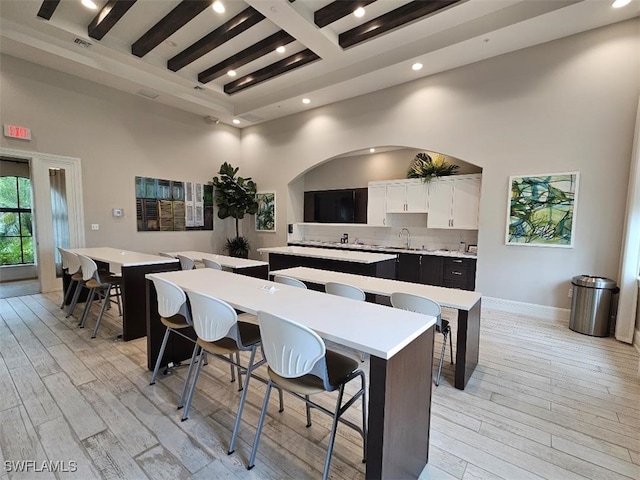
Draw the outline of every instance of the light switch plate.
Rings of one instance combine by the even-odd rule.
[[[113,210],[112,208],[112,213],[113,217],[122,217],[123,215],[123,209],[118,208],[114,208]]]
[[[99,224],[91,224],[91,229],[94,230],[99,230]]]

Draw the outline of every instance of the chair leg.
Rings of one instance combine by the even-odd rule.
[[[202,366],[204,355],[201,353],[191,385],[182,417],[182,421],[188,420],[188,415],[193,395],[199,374]]]
[[[449,336],[450,348],[451,363],[453,366],[454,362],[453,354],[452,337],[452,333],[450,329],[448,331]]]
[[[259,443],[261,432],[266,414],[266,412],[273,383],[271,380],[269,380],[265,394],[265,396],[261,413],[257,427],[252,450],[249,461],[247,467],[248,470],[252,469],[255,464],[255,459]]]
[[[231,383],[235,382],[236,378],[235,376],[235,372],[234,365],[232,364],[230,364],[230,371],[231,379]],[[233,354],[229,354],[229,359],[232,363],[233,361]]]
[[[154,369],[150,383],[150,385],[154,385],[157,375],[162,359],[168,340],[170,332],[170,328],[168,326],[165,331],[165,332],[159,353],[155,364]]]
[[[367,440],[367,396],[365,376],[364,373],[360,373],[361,380],[363,393],[362,398],[362,402],[363,434],[363,458],[362,462],[366,464]]]
[[[64,309],[64,307],[67,302],[68,301],[72,291],[76,291],[73,287],[76,282],[75,280],[71,280],[68,286],[66,291],[64,293],[62,302],[60,306],[60,309]]]
[[[254,368],[254,362],[257,349],[257,346],[254,346],[251,351],[248,367],[246,371],[246,379],[239,404],[233,431],[228,452],[229,455],[233,453],[235,449],[235,443],[240,425],[241,421],[242,414],[246,399],[248,391],[248,387],[252,372]],[[236,357],[239,358],[239,353]]]
[[[331,461],[332,453],[335,441],[335,437],[338,423],[340,415],[340,411],[344,392],[344,383],[340,388],[332,425],[329,442],[325,464],[323,476],[323,480],[327,480]]]
[[[279,413],[281,413],[284,411],[283,392],[282,388],[276,387],[278,388],[279,396]]]
[[[106,308],[110,303],[110,287],[107,287],[105,295],[103,299],[103,304],[100,311],[98,316],[96,322],[91,338],[95,338],[103,316],[104,312]]]
[[[444,336],[443,339],[443,344],[440,358],[438,371],[436,381],[436,386],[438,386],[440,381],[442,367],[445,353],[447,340],[448,333],[446,330],[442,332]]]
[[[196,343],[193,350],[191,359],[188,371],[185,380],[181,394],[177,409],[183,408],[185,395],[187,391],[187,388],[189,384],[193,370],[193,367],[196,362],[196,358],[198,353],[199,347],[197,343]],[[206,362],[206,356],[203,351],[200,356],[204,356]]]
[[[93,289],[90,289],[89,298],[86,304],[81,317],[79,324],[80,328],[84,328],[90,309],[94,300],[95,293],[95,289],[91,288]]]
[[[79,298],[82,288],[84,288],[82,282],[78,281],[73,295],[72,300],[67,310],[67,315],[66,313],[65,318],[67,318],[72,315]]]
[[[121,286],[117,284],[115,285],[116,291],[116,300],[118,308],[119,316],[123,316],[121,303],[122,293]]]
[[[242,374],[242,369],[240,366],[240,353],[236,351],[236,358],[235,362],[237,366],[237,374],[239,382],[238,389],[239,392],[243,389]]]
[[[306,413],[307,421],[306,428],[311,427],[312,424],[311,419],[311,409],[309,403],[308,404],[309,399],[309,395],[305,395],[306,403]]]

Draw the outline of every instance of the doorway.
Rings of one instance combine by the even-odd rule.
[[[61,272],[61,259],[59,258],[58,247],[78,248],[84,246],[84,220],[82,202],[82,180],[80,159],[76,158],[10,149],[0,148],[0,155],[29,162],[33,197],[33,227],[35,238],[35,256],[37,260],[37,274],[41,293],[60,290],[62,286],[59,276]]]

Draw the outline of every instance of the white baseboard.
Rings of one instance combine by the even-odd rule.
[[[522,302],[482,296],[482,305],[483,309],[497,310],[514,314],[530,316],[551,321],[559,321],[568,322],[570,317],[570,309],[566,309]]]

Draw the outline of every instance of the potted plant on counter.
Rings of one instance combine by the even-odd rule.
[[[430,181],[431,179],[443,176],[448,176],[453,174],[460,168],[459,165],[451,164],[447,163],[443,155],[436,153],[431,155],[421,152],[416,155],[407,173],[407,178],[421,178],[425,183]]]
[[[250,248],[249,240],[239,234],[239,220],[244,218],[246,214],[253,215],[259,210],[256,198],[257,187],[251,178],[235,177],[239,169],[226,162],[220,167],[219,176],[212,179],[215,190],[215,200],[218,211],[218,217],[224,219],[231,217],[235,219],[235,238],[228,238],[224,249],[233,257],[247,258]]]

